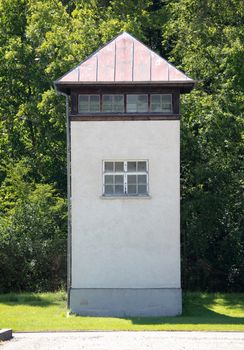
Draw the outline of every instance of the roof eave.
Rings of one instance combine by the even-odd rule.
[[[197,82],[196,80],[188,79],[190,80],[182,81],[183,80],[175,81],[120,81],[115,81],[117,82],[109,81],[93,81],[95,82],[89,81],[78,81],[80,82],[74,81],[55,81],[54,84],[57,91],[66,92],[66,93],[73,88],[80,87],[86,87],[109,86],[152,86],[173,87],[177,87],[182,89],[182,92],[190,92],[195,86]]]

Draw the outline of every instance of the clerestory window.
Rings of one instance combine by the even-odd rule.
[[[116,94],[112,95],[103,95],[102,98],[102,111],[105,112],[124,112],[124,95],[119,95]]]
[[[88,113],[129,113],[133,114],[148,113],[158,113],[171,114],[173,113],[172,94],[157,94],[151,93],[153,94],[93,94],[89,95],[85,94],[80,94],[78,101],[78,112],[83,114]]]
[[[148,161],[142,160],[129,160],[125,161],[103,161],[103,196],[143,196],[148,195]]]
[[[129,113],[148,112],[148,95],[146,94],[136,95],[138,94],[130,94],[128,95],[127,96],[127,101],[126,106],[128,114]]]
[[[89,112],[87,113],[96,112],[100,112],[100,95],[85,95],[81,94],[83,95],[79,95],[78,109],[80,113],[84,113]]]
[[[150,111],[153,112],[160,112],[167,113],[167,112],[171,113],[172,111],[172,95],[170,94],[151,94],[150,97]]]

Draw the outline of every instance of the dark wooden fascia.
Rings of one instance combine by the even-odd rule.
[[[187,93],[191,91],[194,87],[197,82],[192,80],[185,82],[180,81],[168,82],[152,82],[154,83],[146,82],[120,82],[116,83],[106,82],[93,82],[95,83],[87,82],[55,82],[56,89],[59,91],[64,92],[68,94],[75,90],[79,92],[86,93],[84,92],[90,90],[94,91],[97,90],[102,89],[103,91],[107,89],[112,91],[124,89],[128,91],[131,89],[134,91],[138,89],[138,90],[147,89],[148,92],[150,88],[151,89],[168,89],[172,92],[172,89],[178,89],[182,93]]]

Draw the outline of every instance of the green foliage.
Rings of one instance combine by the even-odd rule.
[[[28,174],[28,168],[24,168],[23,163],[18,163],[14,168],[9,166],[8,173],[3,185],[1,195],[1,203],[5,203],[5,210],[8,209],[4,216],[0,216],[0,288],[1,292],[10,290],[14,291],[23,290],[54,290],[62,285],[65,276],[66,244],[66,209],[65,200],[57,195],[52,187],[48,184],[33,184],[28,182],[25,178]]]
[[[202,92],[196,91],[184,99],[184,112],[182,120],[182,160],[181,164],[182,182],[182,211],[183,269],[185,287],[191,289],[196,288],[200,289],[204,285],[209,290],[228,290],[243,289],[243,275],[244,268],[243,261],[243,206],[242,195],[243,161],[242,157],[243,147],[241,140],[242,120],[232,115],[225,115],[220,108],[216,95],[210,96]]]
[[[243,45],[244,40],[243,17],[244,9],[242,0],[165,0],[160,1],[150,0],[94,0],[90,1],[80,0],[0,0],[0,181],[0,289],[6,291],[12,289],[52,289],[60,285],[65,274],[64,261],[66,223],[65,219],[66,169],[65,105],[63,98],[57,95],[53,87],[53,81],[120,32],[126,30],[136,36],[199,82],[196,90],[182,98],[181,168],[182,180],[182,260],[183,286],[188,289],[223,290],[240,290],[244,288],[243,241],[243,201],[241,189],[243,185],[243,88],[244,84]],[[50,273],[50,265],[55,267]]]
[[[243,210],[243,199],[242,194],[244,165],[243,160],[243,80],[244,66],[242,62],[244,29],[243,24],[243,2],[238,0],[232,1],[225,0],[217,1],[182,0],[170,2],[167,6],[168,20],[164,26],[164,44],[171,48],[171,59],[179,64],[181,68],[200,81],[197,89],[183,99],[182,110],[182,160],[181,164],[182,182],[182,201],[183,281],[186,289],[204,288],[210,290],[242,290],[244,285],[244,268],[243,255],[244,251]]]

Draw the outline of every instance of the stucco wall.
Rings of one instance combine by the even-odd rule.
[[[72,288],[180,288],[180,236],[179,149],[179,121],[160,121],[72,122],[71,127],[72,192]],[[150,198],[134,198],[102,199],[102,163],[104,159],[121,160],[142,160],[147,159],[149,163],[149,186]]]

